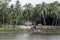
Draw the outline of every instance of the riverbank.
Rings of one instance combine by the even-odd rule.
[[[33,33],[38,34],[60,34],[60,29],[50,29],[46,28],[48,29],[41,28],[40,31],[41,32],[34,32],[30,29],[24,28],[0,28],[0,33],[30,33],[35,34]]]
[[[0,28],[0,33],[30,33],[31,29],[28,29],[24,28],[26,29],[22,28]]]
[[[43,33],[47,34],[45,33],[50,34],[60,34],[60,29],[54,28],[56,29],[50,28],[52,29],[46,28],[47,29],[43,28],[41,29],[41,33]]]

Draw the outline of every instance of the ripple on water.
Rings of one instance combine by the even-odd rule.
[[[35,34],[16,34],[12,33],[14,34],[0,34],[0,40],[60,40],[60,35],[47,35]]]

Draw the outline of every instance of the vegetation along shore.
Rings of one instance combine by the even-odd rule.
[[[57,1],[55,1],[51,3],[46,3],[44,2],[42,4],[36,4],[36,6],[33,6],[30,2],[29,4],[25,4],[25,5],[21,6],[21,4],[20,1],[18,0],[16,2],[15,4],[10,4],[11,0],[4,0],[2,1],[2,0],[0,0],[0,33],[2,33],[2,32],[12,32],[12,31],[18,32],[19,31],[19,32],[32,32],[33,30],[31,29],[31,27],[30,27],[30,29],[29,28],[22,28],[21,27],[19,28],[18,25],[25,25],[27,27],[28,26],[29,27],[29,26],[32,26],[36,28],[38,26],[38,24],[41,24],[42,26],[39,26],[39,27],[41,27],[39,30],[40,30],[41,33],[60,33],[60,2]],[[44,28],[42,26],[46,27],[45,26],[50,26],[49,28],[47,27],[47,28]],[[51,28],[51,26],[55,26]],[[23,26],[22,26],[23,27]],[[59,26],[59,27],[58,27]],[[52,29],[53,28],[53,29]]]

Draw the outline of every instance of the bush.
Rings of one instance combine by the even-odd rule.
[[[2,28],[3,23],[2,25],[0,22],[0,28]]]
[[[20,28],[0,28],[0,31],[24,31],[24,29]]]

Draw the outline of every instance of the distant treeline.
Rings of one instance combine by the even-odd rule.
[[[41,4],[37,4],[34,8],[32,4],[31,6],[31,3],[27,4],[25,4],[22,8],[20,2],[17,0],[15,4],[8,5],[10,4],[8,3],[12,1],[10,0],[4,0],[2,1],[0,0],[0,24],[7,25],[5,24],[12,25],[23,25],[27,22],[25,21],[31,21],[34,25],[34,23],[38,24],[41,23],[43,25],[47,25],[54,26],[52,25],[56,26],[60,25],[60,3],[58,1],[52,2],[54,3],[49,3],[49,4],[44,2]]]

